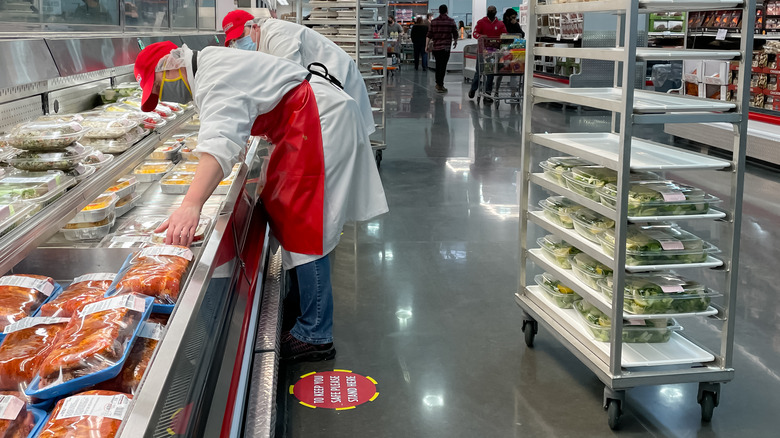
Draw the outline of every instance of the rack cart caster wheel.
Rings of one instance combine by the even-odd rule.
[[[701,415],[702,421],[706,422],[710,422],[712,418],[715,406],[715,394],[708,391],[702,392],[702,397],[700,401],[701,409]]]
[[[526,344],[530,348],[532,348],[534,339],[538,331],[538,322],[531,320],[524,320],[523,323],[522,330],[524,334],[524,340]]]
[[[621,413],[621,402],[617,400],[609,400],[607,405],[608,423],[610,429],[615,430],[619,427]]]

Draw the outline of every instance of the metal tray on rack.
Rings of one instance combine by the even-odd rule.
[[[732,110],[736,108],[736,103],[732,102],[665,94],[642,90],[634,90],[634,113],[697,112],[723,112]],[[538,88],[533,91],[534,95],[541,98],[567,102],[574,104],[599,108],[611,111],[622,111],[622,89],[618,88]]]

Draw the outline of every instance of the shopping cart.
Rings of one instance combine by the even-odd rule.
[[[477,57],[477,64],[480,81],[477,98],[477,103],[481,98],[487,101],[493,100],[497,106],[502,101],[512,104],[521,103],[525,68],[525,48],[518,47],[517,37],[512,35],[503,35],[499,37],[482,37],[478,38]],[[506,81],[504,77],[509,77]]]

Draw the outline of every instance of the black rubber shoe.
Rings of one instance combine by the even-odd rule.
[[[280,352],[281,360],[287,362],[311,362],[331,360],[335,357],[336,351],[332,343],[319,345],[306,343],[297,339],[288,332],[282,334]]]
[[[471,100],[472,99],[475,97],[475,92],[474,90],[470,90],[468,94],[468,96]]]

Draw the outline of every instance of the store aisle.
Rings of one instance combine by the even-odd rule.
[[[603,384],[547,332],[541,329],[532,350],[522,342],[521,312],[512,299],[516,288],[518,215],[515,184],[520,157],[520,115],[518,108],[478,106],[464,97],[460,73],[448,73],[445,97],[434,93],[433,74],[407,69],[391,77],[388,96],[388,146],[381,169],[391,213],[346,230],[334,257],[335,341],[338,354],[333,362],[298,364],[282,369],[279,398],[283,421],[276,426],[280,437],[519,437],[764,437],[777,436],[775,408],[780,388],[780,306],[776,298],[777,219],[780,202],[780,180],[777,173],[753,168],[748,176],[742,270],[742,289],[737,314],[736,380],[723,388],[721,404],[711,424],[700,423],[695,385],[671,385],[630,390],[620,432],[610,432],[601,403]],[[302,406],[288,391],[290,385],[310,372],[346,369],[377,380],[378,397],[351,410],[339,411]],[[610,119],[601,112],[567,110],[552,106],[541,112],[534,129],[604,130]],[[685,322],[686,331],[710,338],[719,325],[696,319]],[[723,197],[722,185],[709,173],[686,178]],[[649,129],[645,135],[660,135],[661,129]]]

